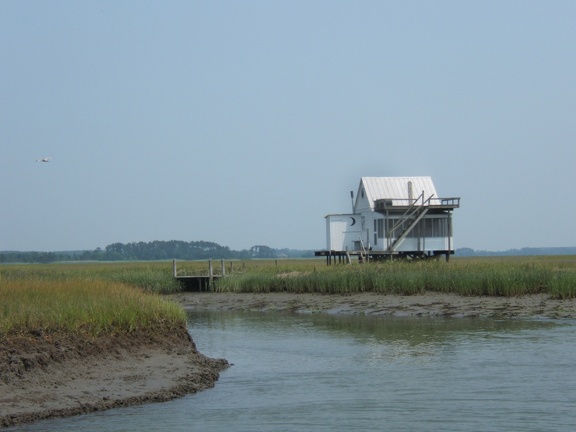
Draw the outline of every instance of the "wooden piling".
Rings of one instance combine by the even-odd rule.
[[[213,279],[213,272],[212,259],[209,259],[209,263],[208,261],[209,267],[209,286],[212,287]]]

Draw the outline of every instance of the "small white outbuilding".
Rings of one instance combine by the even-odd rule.
[[[345,257],[349,260],[351,255],[357,255],[362,259],[380,259],[397,257],[424,258],[445,255],[447,260],[454,251],[454,244],[452,228],[452,211],[460,206],[460,198],[439,198],[431,177],[362,177],[355,198],[352,191],[353,212],[348,214],[330,214],[326,216],[326,250],[316,252],[316,256],[327,256],[331,263],[331,257]]]

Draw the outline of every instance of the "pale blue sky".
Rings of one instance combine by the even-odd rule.
[[[55,250],[92,249],[113,243],[161,240],[204,240],[243,250],[260,243],[274,248],[321,249],[325,246],[325,214],[351,211],[349,190],[356,190],[361,176],[431,176],[441,197],[461,196],[461,208],[454,213],[456,247],[493,250],[525,247],[576,246],[576,198],[576,1],[335,1],[36,1],[4,0],[0,2],[0,250]],[[52,156],[51,163],[36,163],[37,157]]]

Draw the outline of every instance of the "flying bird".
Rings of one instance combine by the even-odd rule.
[[[36,162],[48,162],[53,158],[49,157],[43,157],[45,158],[37,159]]]

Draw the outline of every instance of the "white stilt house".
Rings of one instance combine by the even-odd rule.
[[[443,255],[448,259],[450,254],[454,254],[454,245],[452,229],[452,211],[459,206],[460,198],[439,198],[431,177],[362,177],[355,199],[352,191],[353,212],[348,214],[331,214],[326,216],[326,250],[316,252],[317,256],[339,257],[358,256],[363,259],[377,259],[397,257],[422,258]]]

